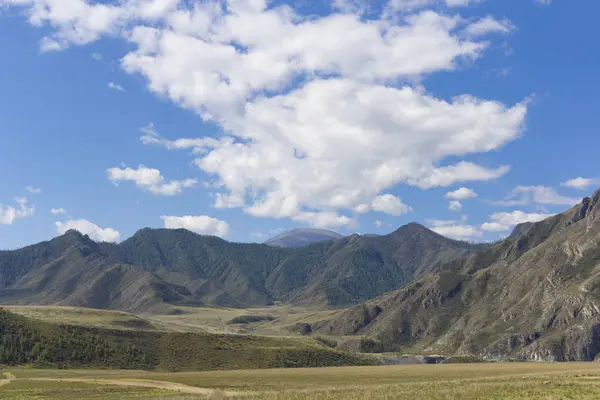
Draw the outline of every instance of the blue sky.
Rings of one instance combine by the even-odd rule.
[[[567,1],[534,1],[398,0],[387,2],[316,1],[272,2],[231,0],[223,3],[168,0],[85,1],[81,0],[0,0],[0,248],[11,249],[50,238],[74,227],[99,240],[123,240],[144,227],[184,228],[237,241],[262,241],[282,230],[313,225],[343,232],[386,233],[414,220],[450,237],[482,242],[505,236],[518,222],[535,221],[564,210],[600,186],[597,160],[600,93],[600,53],[591,45],[600,5],[589,0],[584,11]]]

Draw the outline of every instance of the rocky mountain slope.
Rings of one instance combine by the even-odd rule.
[[[265,244],[276,247],[291,248],[302,247],[310,244],[342,238],[344,236],[334,231],[319,229],[302,228],[304,229],[296,229],[286,232],[284,232],[264,242]]]
[[[451,260],[457,260],[473,252],[478,246],[447,239],[417,224],[410,224],[389,235],[377,237],[352,236],[293,249],[278,248],[266,245],[231,243],[215,237],[201,236],[185,230],[143,229],[121,244],[97,243],[73,230],[53,240],[14,251],[0,252],[0,302],[14,304],[53,304],[142,311],[162,309],[167,304],[201,304],[240,307],[267,305],[277,300],[292,303],[342,306],[361,302],[395,289],[438,268]]]
[[[489,248],[462,259],[447,263],[435,273],[424,277],[396,290],[345,311],[332,320],[314,324],[313,331],[331,334],[363,334],[380,339],[386,347],[453,354],[472,354],[488,359],[503,359],[510,358],[553,361],[592,360],[600,351],[600,190],[569,211],[538,223],[519,226],[511,236]]]

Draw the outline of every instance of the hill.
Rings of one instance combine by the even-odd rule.
[[[600,351],[600,226],[600,190],[593,195],[566,212],[537,223],[522,226],[505,240],[463,259],[447,263],[435,273],[417,280],[403,287],[348,310],[332,319],[313,325],[313,331],[330,334],[362,334],[378,338],[389,348],[411,348],[416,351],[469,354],[492,360],[509,358],[554,361],[593,360]]]
[[[450,260],[457,260],[475,251],[478,246],[447,239],[417,224],[409,224],[386,236],[368,237],[356,235],[296,248],[280,248],[266,245],[231,243],[216,237],[198,235],[186,230],[143,229],[120,244],[97,243],[75,231],[70,231],[58,238],[14,251],[0,252],[0,302],[6,304],[76,306],[144,312],[164,312],[172,305],[215,305],[231,307],[263,306],[279,301],[297,304],[344,306],[357,303],[378,296],[428,274]]]
[[[234,335],[117,330],[53,324],[31,319],[0,309],[0,365],[29,365],[40,367],[74,368],[78,367],[159,370],[175,371],[188,370],[224,370],[236,369],[364,365],[375,364],[374,360],[334,350],[307,340]]]
[[[264,242],[265,244],[276,247],[291,248],[302,247],[307,245],[324,241],[342,238],[344,236],[334,231],[319,229],[314,229],[306,228],[304,229],[296,229],[282,233]]]

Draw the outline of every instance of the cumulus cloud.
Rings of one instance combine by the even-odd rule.
[[[41,194],[42,190],[43,189],[31,186],[26,186],[25,188],[29,193],[34,194]]]
[[[519,206],[533,204],[531,203],[542,205],[553,205],[572,206],[580,202],[582,198],[574,198],[561,195],[556,192],[553,188],[544,186],[518,186],[506,196],[504,200],[495,201],[491,204],[503,206]]]
[[[57,233],[61,235],[70,230],[76,230],[83,234],[88,235],[92,240],[103,242],[118,242],[120,239],[120,233],[112,228],[106,228],[104,229],[89,221],[84,219],[77,220],[69,220],[65,222],[55,222]]]
[[[293,220],[306,223],[314,227],[319,228],[353,227],[356,223],[353,219],[333,211],[323,211],[321,212],[302,212],[292,217]]]
[[[190,188],[196,185],[198,181],[195,179],[178,180],[166,181],[158,169],[148,168],[140,164],[137,169],[126,167],[117,167],[107,169],[108,179],[115,183],[123,181],[133,181],[140,188],[156,195],[171,196],[181,193],[186,188]]]
[[[509,105],[465,95],[449,99],[438,98],[415,83],[433,72],[449,71],[481,57],[491,41],[480,39],[484,34],[512,29],[506,21],[468,19],[422,8],[442,1],[403,0],[388,3],[400,13],[391,18],[389,13],[367,18],[349,10],[320,17],[301,15],[290,6],[268,4],[263,0],[243,1],[237,0],[197,2],[190,8],[184,0],[125,0],[113,4],[89,3],[82,0],[18,0],[27,9],[31,24],[50,26],[49,38],[62,48],[90,42],[106,35],[125,37],[131,50],[120,60],[124,71],[144,77],[150,91],[198,114],[202,120],[217,124],[221,129],[215,137],[166,139],[153,132],[143,132],[142,142],[174,150],[189,149],[195,154],[195,165],[214,179],[216,207],[242,207],[249,215],[291,219],[319,225],[350,226],[355,222],[343,213],[358,213],[388,190],[402,183],[426,189],[471,181],[486,181],[501,177],[511,169],[505,165],[482,166],[468,161],[469,155],[493,151],[518,138],[523,131],[528,101]],[[445,0],[446,6],[464,6],[471,2],[464,0]],[[162,185],[141,185],[147,191]],[[446,159],[459,159],[450,165]]]
[[[168,229],[185,229],[200,234],[218,236],[222,237],[227,236],[230,232],[230,227],[226,222],[207,216],[204,215],[200,216],[184,216],[180,217],[174,216],[162,216],[164,227]]]
[[[552,216],[552,214],[530,213],[529,214],[521,211],[514,211],[510,213],[504,212],[498,212],[491,215],[490,216],[491,221],[481,225],[481,230],[492,232],[505,232],[510,230],[519,224],[529,222],[538,222]]]
[[[367,204],[359,204],[354,207],[354,211],[358,214],[364,214],[370,211],[370,206]]]
[[[53,208],[50,210],[51,214],[55,215],[64,214],[66,213],[66,210],[62,208]]]
[[[475,226],[469,225],[453,220],[427,220],[428,223],[433,231],[441,235],[457,240],[474,240],[483,236],[483,233]]]
[[[471,189],[464,187],[462,187],[456,190],[446,193],[445,198],[452,199],[449,203],[449,210],[454,211],[461,211],[463,206],[460,200],[466,200],[478,197],[477,193]]]
[[[421,188],[426,189],[436,187],[444,187],[449,186],[457,182],[474,181],[486,181],[495,179],[503,176],[510,171],[510,167],[505,165],[494,169],[490,169],[468,162],[463,161],[458,164],[435,169],[432,170],[430,174],[423,178],[419,179],[413,179],[409,182]]]
[[[463,206],[461,202],[456,200],[455,200],[449,202],[449,210],[454,211],[461,211]]]
[[[27,217],[33,216],[35,211],[35,206],[29,206],[26,198],[21,197],[17,197],[13,199],[17,203],[17,207],[13,206],[7,205],[0,203],[0,225],[9,225],[13,224],[15,220]]]
[[[400,216],[413,210],[408,206],[402,202],[400,198],[390,194],[383,194],[385,195],[378,196],[373,200],[372,205],[373,210],[386,213],[395,216]]]
[[[459,200],[465,200],[474,198],[478,197],[477,193],[471,189],[464,187],[462,187],[458,189],[457,190],[446,193],[445,197],[448,199]]]
[[[600,178],[588,178],[578,177],[573,179],[572,179],[565,182],[561,183],[561,186],[581,190],[586,190],[591,187],[600,185]]]

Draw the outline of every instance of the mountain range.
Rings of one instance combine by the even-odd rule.
[[[76,231],[70,231],[55,239],[13,251],[0,252],[0,302],[15,304],[51,304],[142,311],[155,311],[175,304],[244,307],[269,305],[279,300],[288,303],[339,307],[359,303],[398,288],[435,270],[450,260],[458,260],[473,252],[480,246],[451,240],[437,234],[418,224],[409,224],[386,236],[370,237],[354,235],[297,248],[280,248],[267,245],[231,243],[216,237],[198,235],[186,230],[143,229],[120,244],[97,243]]]
[[[488,248],[458,260],[453,260],[438,268],[436,272],[360,305],[348,309],[331,320],[321,322],[312,328],[318,332],[345,335],[366,335],[378,338],[389,348],[412,348],[420,351],[441,352],[447,354],[474,354],[485,359],[504,359],[508,357],[528,360],[561,361],[592,360],[600,353],[600,190],[568,211],[540,222],[518,226],[510,237]]]
[[[265,306],[277,302],[339,309],[321,320],[312,322],[309,330],[316,334],[341,336],[356,335],[371,337],[382,349],[424,353],[467,354],[486,359],[514,359],[560,361],[592,360],[600,353],[600,195],[600,190],[571,209],[540,222],[518,225],[507,239],[491,244],[472,244],[448,239],[416,223],[406,225],[388,235],[374,237],[353,235],[293,248],[256,244],[231,243],[216,237],[198,235],[185,230],[143,229],[120,244],[98,243],[74,230],[49,241],[12,251],[0,251],[0,303],[80,306],[134,311],[139,313],[168,311],[173,305],[211,305],[237,307]]]

